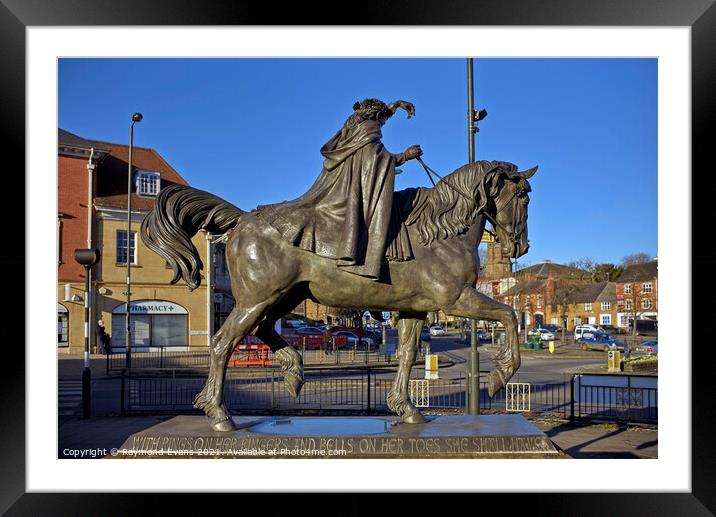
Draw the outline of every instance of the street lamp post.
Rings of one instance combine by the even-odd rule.
[[[478,415],[480,411],[479,408],[479,396],[480,392],[479,383],[479,356],[476,323],[476,319],[470,319],[470,342],[471,346],[468,363],[468,381],[467,414],[472,415]],[[470,164],[475,161],[475,135],[479,130],[477,126],[477,122],[483,119],[488,113],[484,110],[475,111],[474,105],[473,58],[467,58],[468,106],[468,156]]]
[[[84,321],[84,365],[82,375],[82,388],[83,418],[90,418],[91,414],[90,387],[91,374],[89,358],[90,352],[90,344],[89,340],[90,330],[90,323],[89,319],[90,313],[90,268],[99,260],[100,254],[99,250],[95,249],[76,249],[74,253],[74,260],[84,267],[85,271],[85,281],[84,304],[85,308]]]
[[[126,325],[125,348],[126,355],[125,364],[125,368],[131,368],[131,317],[130,313],[131,293],[131,258],[130,254],[131,248],[131,202],[132,180],[132,161],[133,139],[133,132],[134,124],[142,120],[143,115],[137,112],[133,114],[130,129],[128,156],[128,171],[127,194],[127,234],[126,251],[127,273],[126,298]]]

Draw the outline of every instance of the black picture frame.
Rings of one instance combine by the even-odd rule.
[[[716,84],[716,8],[713,0],[498,0],[494,1],[460,0],[448,3],[433,1],[362,2],[349,12],[337,9],[333,3],[282,3],[280,10],[268,2],[157,0],[152,2],[95,0],[0,0],[0,109],[8,170],[25,170],[25,29],[31,26],[154,25],[277,25],[301,23],[311,25],[420,25],[679,26],[691,26],[692,74],[692,171],[709,171],[709,129],[716,116],[714,88]],[[613,515],[708,515],[716,511],[716,450],[712,436],[713,402],[709,381],[710,360],[692,362],[692,385],[682,389],[692,389],[692,492],[676,494],[611,494],[607,501],[603,494],[499,494],[487,503],[487,495],[471,496],[474,508],[508,504],[511,512],[518,506],[530,514]],[[8,511],[8,515],[114,515],[143,514],[150,508],[147,494],[27,494],[25,488],[25,373],[24,349],[14,344],[4,347],[1,387],[4,417],[1,424],[0,511]],[[714,181],[707,172],[692,175],[692,210],[691,274],[685,264],[684,281],[690,283],[697,271],[713,271],[716,251],[702,243],[702,236],[710,236],[708,225],[713,218],[706,210]],[[12,214],[24,214],[24,205],[11,212],[8,203],[5,210],[12,246],[3,246],[1,265],[8,271],[26,271],[24,251],[25,229]],[[683,323],[696,343],[692,323],[708,321],[708,304],[697,302],[698,293],[692,294],[692,321]],[[6,291],[25,292],[20,275],[3,275]],[[183,498],[176,495],[152,496],[152,505],[186,504]],[[351,498],[353,510],[374,511],[374,498]],[[701,293],[711,291],[711,273],[699,277]],[[24,182],[16,176],[15,192],[25,192]],[[451,507],[443,497],[434,502],[445,510]],[[14,337],[9,330],[3,336],[18,343],[22,336]],[[420,503],[421,512],[428,511],[425,498]],[[15,297],[13,307],[25,306]],[[24,196],[13,196],[21,203]],[[490,471],[484,466],[481,476]]]

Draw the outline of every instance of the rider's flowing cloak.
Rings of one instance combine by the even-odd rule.
[[[373,120],[364,120],[350,127],[345,126],[320,149],[324,158],[323,169],[312,187],[300,198],[282,203],[257,207],[255,214],[267,222],[292,244],[300,248],[337,261],[337,265],[346,271],[378,280],[385,258],[386,245],[389,235],[396,160],[396,156],[386,150],[381,142],[382,135],[379,123]]]

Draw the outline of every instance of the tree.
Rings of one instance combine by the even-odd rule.
[[[623,273],[624,268],[610,263],[598,264],[591,273],[591,279],[593,283],[604,282],[613,282]]]
[[[566,264],[566,266],[586,271],[590,273],[594,271],[598,264],[595,260],[589,257],[584,257],[572,260]]]
[[[653,261],[653,257],[646,253],[642,252],[638,252],[626,256],[622,259],[621,264],[622,267],[625,268],[631,265],[638,264],[648,263]]]
[[[599,263],[595,260],[589,257],[585,257],[568,262],[567,266],[583,270],[589,273],[591,282],[595,283],[615,281],[623,271],[623,267],[618,266],[610,263]]]
[[[553,311],[559,310],[560,323],[562,327],[562,343],[564,346],[568,323],[567,320],[568,308],[572,301],[573,296],[580,288],[583,284],[567,279],[560,279],[555,281],[554,292],[552,302],[552,307]]]

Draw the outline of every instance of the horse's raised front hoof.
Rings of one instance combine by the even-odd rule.
[[[505,386],[505,383],[500,375],[497,370],[493,370],[489,376],[488,381],[488,393],[491,398],[501,389]]]
[[[289,345],[274,353],[274,357],[281,365],[281,371],[284,377],[284,386],[288,393],[295,397],[298,397],[305,381],[304,377],[303,364],[301,355]]]
[[[219,432],[226,432],[235,431],[236,427],[231,418],[220,421],[219,422],[215,422],[211,424],[213,430]]]
[[[402,419],[402,423],[413,424],[421,424],[427,422],[426,418],[418,411],[417,411],[409,415],[405,415]]]
[[[284,381],[285,389],[294,397],[298,397],[304,383],[304,379],[296,375],[291,372],[284,372]]]

